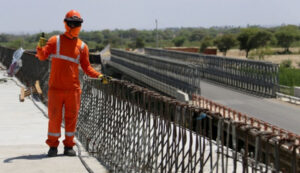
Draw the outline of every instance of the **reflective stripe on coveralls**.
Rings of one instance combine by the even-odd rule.
[[[48,135],[51,136],[60,137],[61,134],[59,133],[54,133],[48,132]]]
[[[58,35],[55,37],[57,38],[56,49],[56,54],[51,54],[49,57],[50,62],[51,61],[53,57],[54,58],[60,59],[68,61],[78,64],[79,64],[80,56],[80,54],[78,55],[76,59],[72,58],[73,57],[65,56],[60,54],[60,36]],[[83,41],[82,42],[80,49],[83,50],[84,46],[85,45]]]
[[[68,136],[74,136],[76,134],[73,132],[65,132],[65,135]]]

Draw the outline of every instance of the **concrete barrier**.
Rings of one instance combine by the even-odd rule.
[[[300,98],[300,87],[294,87],[294,96]]]

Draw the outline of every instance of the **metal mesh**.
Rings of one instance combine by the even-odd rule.
[[[287,163],[282,160],[286,159],[287,150],[283,150],[280,145],[273,145],[269,142],[275,137],[268,134],[256,135],[260,132],[253,127],[224,118],[207,110],[185,104],[124,81],[112,80],[110,84],[104,86],[97,80],[88,79],[84,81],[81,105],[79,116],[77,132],[77,137],[83,142],[86,149],[96,157],[111,170],[115,172],[206,172],[210,171],[215,172],[270,172],[278,170],[285,171],[292,171],[293,166],[299,169],[299,163],[291,164],[300,157],[298,155],[287,159],[292,162]],[[257,131],[254,136],[252,131]],[[269,137],[266,142],[265,137]]]

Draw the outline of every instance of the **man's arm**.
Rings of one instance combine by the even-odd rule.
[[[81,51],[80,59],[80,63],[83,70],[88,76],[95,78],[100,77],[98,76],[102,74],[98,72],[90,65],[89,56],[89,52],[88,47],[85,43],[85,45],[82,52]]]
[[[38,59],[43,61],[47,59],[49,55],[55,53],[56,47],[56,37],[54,36],[52,36],[48,41],[46,45],[43,47],[41,47],[37,46],[36,51],[37,51],[36,56]]]

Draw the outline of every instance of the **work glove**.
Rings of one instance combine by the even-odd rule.
[[[98,79],[100,79],[103,85],[104,84],[108,84],[109,82],[112,78],[112,77],[101,74],[98,76]]]
[[[42,35],[39,40],[38,45],[39,48],[41,48],[46,45],[47,39],[46,41],[45,35],[43,32]]]

